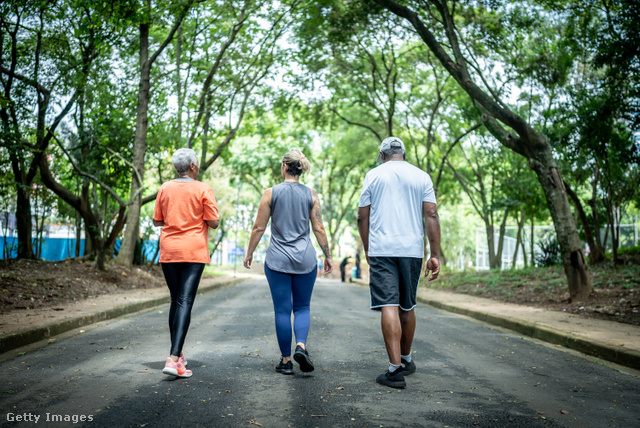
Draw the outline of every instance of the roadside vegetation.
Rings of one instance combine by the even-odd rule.
[[[434,289],[467,294],[507,302],[569,312],[583,316],[640,325],[640,252],[638,246],[621,253],[625,264],[618,264],[608,261],[589,267],[594,289],[587,302],[571,303],[567,289],[566,278],[562,265],[511,270],[495,270],[481,271],[469,270],[458,272],[445,269],[438,280],[434,282],[422,281],[423,286]]]

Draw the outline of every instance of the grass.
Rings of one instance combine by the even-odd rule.
[[[422,281],[423,286],[430,288],[450,290],[455,292],[494,297],[512,298],[522,294],[555,295],[568,291],[568,287],[564,270],[562,266],[543,267],[500,271],[496,270],[484,271],[469,270],[460,272],[444,269],[439,280],[432,282]],[[640,289],[640,264],[615,265],[609,261],[601,264],[589,267],[594,287],[602,289],[619,287],[625,289]]]
[[[224,269],[220,266],[212,265],[206,265],[204,269],[202,277],[205,278],[217,277],[221,276],[225,276],[229,274],[228,270]]]

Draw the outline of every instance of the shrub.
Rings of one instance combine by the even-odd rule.
[[[545,267],[562,264],[562,262],[559,245],[556,238],[554,234],[549,234],[551,235],[544,236],[537,244],[542,254],[537,255],[535,259],[536,265],[540,267]]]

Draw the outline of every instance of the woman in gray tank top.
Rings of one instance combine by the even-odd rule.
[[[322,222],[320,202],[317,193],[313,190],[299,183],[300,175],[310,170],[310,163],[298,149],[287,152],[282,161],[281,172],[284,182],[266,190],[262,196],[244,262],[245,268],[250,268],[253,254],[271,218],[271,238],[266,256],[264,269],[270,287],[275,313],[276,334],[281,353],[280,363],[276,367],[276,371],[283,374],[293,374],[293,365],[291,361],[292,334],[291,317],[292,311],[294,316],[293,330],[295,334],[296,346],[293,358],[300,364],[301,371],[309,372],[314,370],[306,345],[310,321],[310,300],[317,274],[315,250],[310,239],[311,228],[325,256],[324,265],[325,274],[332,272],[332,260],[324,227]]]

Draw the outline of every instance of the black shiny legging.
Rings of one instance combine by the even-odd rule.
[[[171,348],[170,355],[179,356],[182,350],[190,322],[192,308],[205,264],[203,263],[191,263],[181,262],[179,263],[162,263],[161,265],[171,296],[171,302],[169,314],[169,327],[171,339]]]

